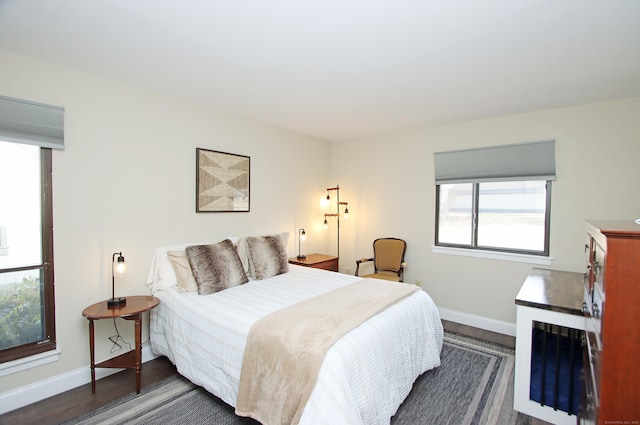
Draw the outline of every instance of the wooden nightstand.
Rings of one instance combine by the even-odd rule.
[[[289,258],[289,263],[303,266],[308,267],[322,269],[331,271],[338,272],[338,263],[339,257],[322,254],[308,254],[305,259],[298,260],[297,257]]]
[[[140,394],[140,381],[142,368],[141,353],[141,321],[142,313],[149,311],[159,305],[160,301],[158,298],[151,296],[130,296],[126,298],[126,304],[113,308],[109,308],[106,301],[102,301],[85,308],[82,313],[89,321],[89,336],[91,364],[92,393],[95,393],[95,368],[128,368],[136,370],[136,391]],[[134,349],[120,355],[96,364],[95,357],[94,320],[105,319],[113,319],[116,318],[121,318],[135,321],[135,347]]]

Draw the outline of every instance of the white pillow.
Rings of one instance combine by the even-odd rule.
[[[172,265],[177,278],[178,288],[179,292],[194,292],[199,290],[194,276],[185,250],[173,250],[171,251],[167,251],[167,255]]]
[[[151,289],[152,293],[159,290],[164,290],[178,284],[177,277],[169,259],[167,255],[167,251],[183,250],[190,245],[194,245],[197,243],[185,243],[181,244],[177,244],[160,247],[156,249],[153,257],[148,275],[146,285]]]

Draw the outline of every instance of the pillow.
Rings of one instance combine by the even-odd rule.
[[[280,236],[276,235],[271,236],[249,237],[246,238],[247,249],[251,272],[253,279],[260,280],[264,279],[288,272],[289,268],[286,248]]]
[[[191,269],[191,267],[185,250],[176,250],[172,251],[167,251],[167,256],[175,272],[178,285],[179,292],[193,292],[198,290],[198,287]]]
[[[186,246],[196,244],[192,242],[193,243],[177,244],[159,247],[155,250],[148,275],[146,284],[153,292],[166,289],[177,285],[176,274],[166,253],[171,250],[184,250]]]
[[[155,250],[147,278],[146,285],[151,289],[152,293],[178,285],[176,273],[174,268],[167,254],[168,251],[184,251],[187,246],[194,245],[199,245],[210,244],[210,241],[192,241],[188,243],[173,244],[159,247]],[[239,238],[229,237],[233,242]]]
[[[238,238],[235,244],[246,274],[248,277],[253,278],[253,273],[250,268],[249,255],[248,249],[246,241],[247,237]],[[284,232],[268,236],[275,236],[279,237],[286,252],[287,243],[288,245],[289,232]]]
[[[208,295],[228,288],[246,283],[248,280],[235,247],[229,239],[224,240],[224,241],[209,245],[196,245],[187,247],[186,252],[198,289],[199,295]]]

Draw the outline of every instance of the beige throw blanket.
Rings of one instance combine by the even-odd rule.
[[[327,351],[341,337],[374,315],[401,300],[418,289],[414,285],[371,279],[364,279],[357,282],[301,302],[268,315],[254,324],[249,333],[242,365],[236,410],[237,415],[251,417],[266,425],[287,424],[297,424],[316,383],[319,371]]]

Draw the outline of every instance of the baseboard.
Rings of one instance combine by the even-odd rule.
[[[86,367],[79,368],[56,376],[5,392],[0,393],[0,415],[45,399],[91,382],[90,369],[88,364]],[[124,369],[114,369],[96,368],[96,380],[100,379],[118,372]],[[142,359],[143,363],[152,360],[158,356],[154,354],[149,346],[142,347]]]
[[[516,336],[516,324],[470,314],[458,311],[446,309],[447,308],[439,308],[440,315],[442,319],[490,331],[512,336]]]

